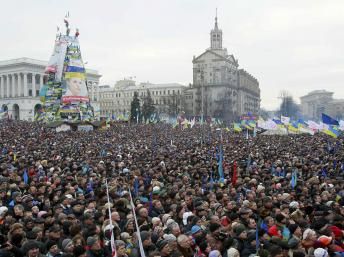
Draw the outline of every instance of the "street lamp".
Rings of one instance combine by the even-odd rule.
[[[201,146],[203,146],[203,139],[204,117],[204,91],[203,93],[204,87],[204,73],[203,68],[201,68],[199,69],[200,77],[201,94],[201,122],[202,120],[201,127]]]

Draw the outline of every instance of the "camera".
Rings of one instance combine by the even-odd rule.
[[[215,237],[216,239],[222,241],[229,237],[229,234],[226,233],[222,231],[218,233]]]

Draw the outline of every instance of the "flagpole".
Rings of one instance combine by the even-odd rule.
[[[134,219],[137,232],[137,236],[139,244],[139,246],[141,257],[145,257],[145,253],[143,247],[142,241],[140,233],[140,229],[139,228],[135,211],[135,207],[133,202],[132,195],[130,188],[129,186],[129,188],[130,202]]]
[[[108,208],[109,218],[111,230],[111,242],[112,256],[117,257],[116,247],[114,238],[114,234],[113,229],[114,227],[112,223],[111,213],[110,200],[109,195],[109,191],[108,186],[107,179],[105,180],[106,186],[107,200],[108,204]]]

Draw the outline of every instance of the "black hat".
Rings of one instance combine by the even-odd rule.
[[[291,234],[293,234],[299,226],[300,225],[294,224],[290,224],[288,228]]]
[[[26,253],[31,250],[33,249],[37,249],[38,248],[39,250],[39,246],[37,241],[33,240],[30,240],[24,244],[23,247],[23,251]]]
[[[159,251],[161,251],[167,244],[168,246],[168,242],[165,240],[161,240],[157,242],[157,246]]]
[[[54,245],[58,245],[58,243],[57,242],[52,240],[48,240],[46,243],[46,248],[48,252],[52,246],[53,248]]]
[[[146,239],[147,241],[151,236],[151,234],[147,231],[142,231],[140,234],[141,240],[143,243]]]

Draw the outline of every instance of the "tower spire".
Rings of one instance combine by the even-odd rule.
[[[215,22],[215,29],[218,29],[217,16],[217,9],[216,7],[216,11]]]

